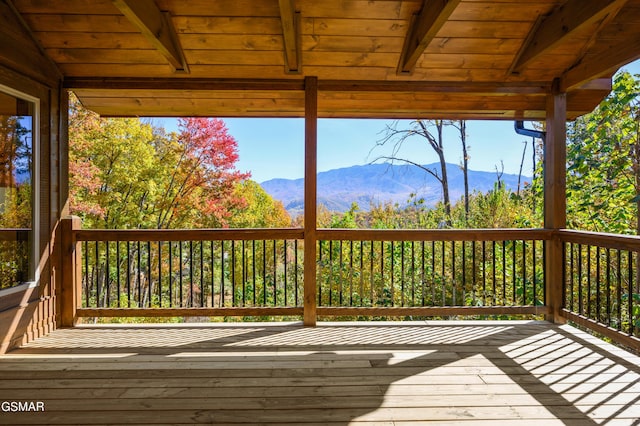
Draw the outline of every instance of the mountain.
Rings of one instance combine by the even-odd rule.
[[[353,202],[357,202],[361,210],[367,210],[371,204],[390,202],[402,205],[407,203],[413,193],[425,200],[427,206],[432,206],[441,200],[441,187],[439,182],[427,172],[413,165],[395,165],[384,163],[346,167],[319,173],[317,178],[318,194],[318,203],[325,205],[331,211],[343,212],[349,209]],[[271,179],[260,184],[266,192],[283,203],[288,212],[294,216],[301,213],[304,205],[304,179]],[[497,180],[496,172],[474,171],[469,169],[469,184],[471,192],[476,191],[486,192],[492,189]],[[447,164],[450,197],[453,203],[464,195],[464,178],[461,168],[454,164]],[[513,174],[503,174],[502,180],[506,187],[513,190],[517,188],[518,175]],[[423,166],[430,169],[439,170],[439,163],[435,163]],[[531,181],[530,177],[522,176],[522,182]]]

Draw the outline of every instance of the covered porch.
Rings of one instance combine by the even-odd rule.
[[[0,358],[0,401],[42,401],[45,412],[2,413],[1,419],[13,424],[264,424],[369,425],[454,424],[635,425],[640,417],[640,358],[571,327],[532,321],[425,321],[396,323],[322,323],[314,328],[304,328],[297,324],[251,323],[233,325],[81,326],[54,332]]]
[[[1,247],[18,246],[30,253],[23,279],[0,292],[0,394],[3,400],[44,401],[46,412],[3,412],[0,421],[12,424],[100,424],[280,423],[341,424],[467,423],[638,424],[639,358],[564,324],[570,321],[628,347],[640,349],[640,238],[566,229],[566,122],[592,110],[611,90],[611,78],[618,68],[640,57],[640,0],[432,1],[172,1],[3,0],[0,4],[0,92],[9,113],[33,120],[33,209],[30,229],[0,229]],[[299,117],[305,119],[305,187],[304,226],[290,229],[126,230],[83,229],[80,220],[69,213],[68,115],[69,89],[89,108],[105,116]],[[317,120],[323,117],[536,120],[544,121],[544,228],[538,229],[444,230],[352,230],[317,228]],[[102,326],[82,324],[88,318],[133,317],[296,317],[296,324]],[[494,318],[519,316],[543,318],[548,322],[481,322],[323,323],[331,318]]]

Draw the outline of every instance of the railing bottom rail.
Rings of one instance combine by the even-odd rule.
[[[456,316],[483,316],[506,315],[546,315],[549,311],[548,306],[486,306],[466,307],[445,306],[441,307],[317,307],[317,316],[372,316],[393,317],[412,316],[433,317]],[[212,317],[233,316],[303,316],[303,307],[235,307],[207,308],[79,308],[76,315],[83,318],[92,317],[181,317],[208,316]]]
[[[428,307],[318,307],[317,312],[319,316],[387,316],[391,317],[408,316],[440,317],[445,316],[472,316],[515,315],[543,315],[549,312],[548,307],[544,306],[466,306],[462,307],[448,306],[433,307]]]
[[[609,327],[585,316],[577,314],[566,309],[562,309],[562,314],[566,319],[580,326],[591,330],[601,335],[611,339],[623,345],[636,350],[640,350],[640,339],[636,337],[625,334],[614,328]]]
[[[85,318],[90,317],[152,317],[156,318],[161,317],[192,317],[196,316],[201,317],[208,316],[212,317],[221,316],[302,316],[304,307],[221,307],[217,308],[199,307],[193,308],[79,308],[76,316]]]

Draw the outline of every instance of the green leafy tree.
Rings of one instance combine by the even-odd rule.
[[[70,113],[70,198],[72,211],[82,216],[86,227],[122,229],[133,228],[159,228],[227,227],[233,210],[244,206],[244,198],[234,187],[250,176],[235,169],[238,158],[237,144],[221,120],[212,118],[187,118],[179,120],[179,133],[168,133],[136,118],[116,119],[104,119],[82,107],[76,98],[72,98]]]
[[[259,184],[252,180],[246,180],[235,186],[234,191],[238,197],[243,197],[245,204],[232,210],[229,222],[230,227],[237,228],[258,228],[287,227],[291,226],[291,219],[281,202],[273,199]]]
[[[640,79],[627,73],[620,73],[615,77],[612,92],[593,112],[577,119],[568,129],[568,144],[567,205],[569,226],[579,229],[627,234],[640,233]]]

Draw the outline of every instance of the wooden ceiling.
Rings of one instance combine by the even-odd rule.
[[[102,115],[175,116],[229,116],[298,117],[304,115],[304,76],[317,76],[319,84],[318,106],[320,117],[543,119],[546,95],[554,90],[567,91],[569,118],[591,111],[609,91],[612,73],[620,66],[640,57],[640,0],[208,0],[6,0],[65,78],[65,86],[74,90],[84,104]]]

